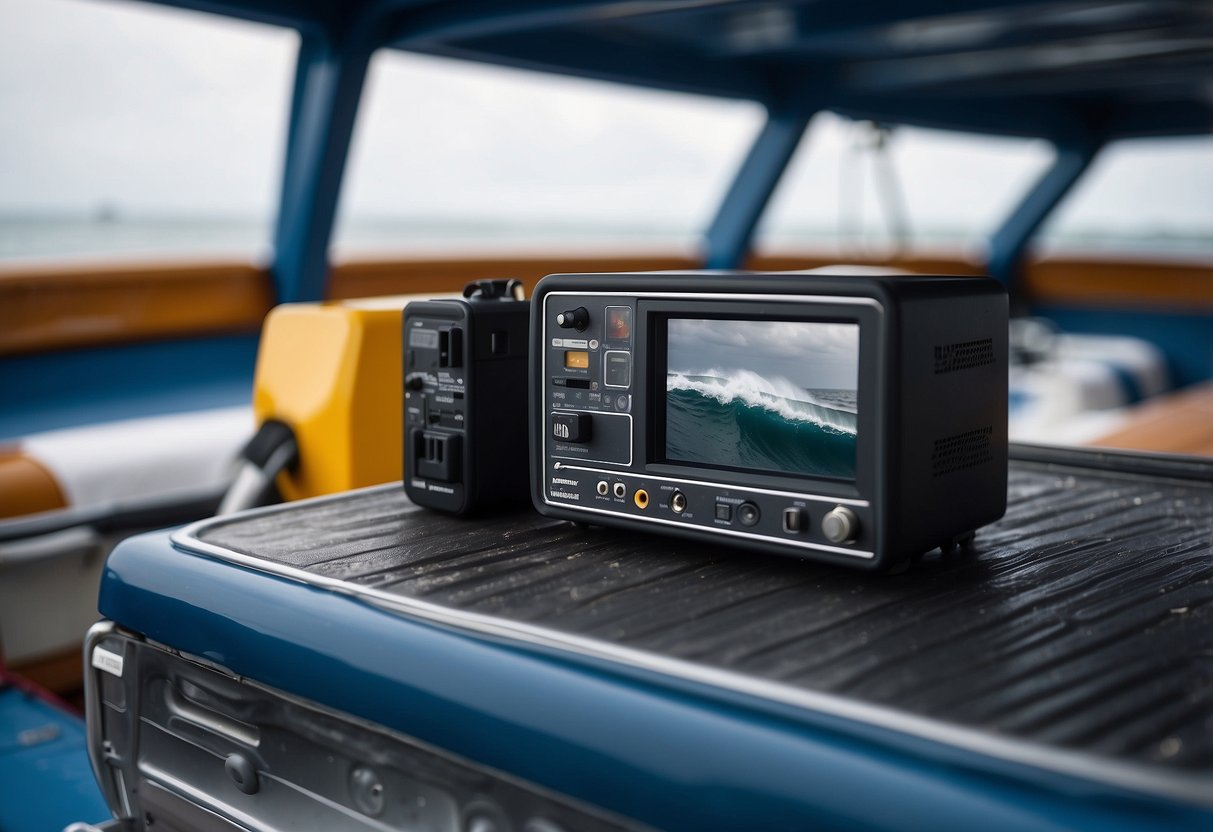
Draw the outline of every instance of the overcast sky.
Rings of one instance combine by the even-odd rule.
[[[296,36],[293,32],[148,4],[100,0],[0,0],[0,212],[90,212],[109,204],[130,216],[190,215],[267,218],[273,214],[280,174]],[[616,86],[391,53],[375,57],[359,118],[341,206],[343,222],[355,218],[444,217],[658,225],[689,230],[704,227],[763,115],[756,105],[626,89]],[[897,133],[892,152],[914,226],[987,232],[1052,158],[1044,142],[987,139],[909,130]],[[1157,144],[1110,183],[1092,180],[1067,206],[1061,221],[1127,233],[1156,228],[1208,234],[1213,230],[1213,144],[1188,140]],[[855,127],[827,116],[816,121],[770,211],[770,226],[835,228],[841,210],[881,226],[870,167],[846,152],[856,139]],[[1113,150],[1098,167],[1114,168],[1123,152]]]
[[[767,379],[784,378],[801,388],[856,389],[858,376],[858,326],[853,324],[675,319],[669,323],[667,371],[681,374],[702,373],[713,369],[725,371],[750,370]]]

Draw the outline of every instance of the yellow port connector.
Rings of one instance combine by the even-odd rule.
[[[641,509],[646,509],[649,501],[649,497],[646,490],[638,489],[634,494],[634,504]]]

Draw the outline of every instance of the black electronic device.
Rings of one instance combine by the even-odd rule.
[[[403,313],[404,451],[404,487],[410,499],[420,505],[460,514],[528,500],[527,410],[526,406],[529,304],[523,299],[521,282],[514,280],[483,280],[467,285],[462,298],[409,302]]]
[[[946,549],[1005,512],[1007,473],[1007,295],[1001,284],[989,278],[903,275],[692,273],[552,275],[539,282],[532,300],[531,408],[532,498],[540,513],[566,519],[662,532],[881,570],[940,545]]]

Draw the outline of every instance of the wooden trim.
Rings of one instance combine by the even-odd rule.
[[[68,503],[63,492],[52,473],[37,461],[16,448],[0,448],[0,518],[18,517],[67,507]]]
[[[539,278],[554,273],[611,272],[701,268],[699,261],[693,257],[657,253],[652,255],[550,256],[490,256],[462,259],[435,257],[411,260],[350,261],[333,266],[329,295],[334,299],[396,294],[459,291],[468,281],[492,277],[513,277],[522,280],[529,290]],[[919,273],[982,274],[981,265],[939,256],[853,259],[847,261],[860,265],[889,266]],[[840,258],[818,254],[788,255],[752,256],[746,266],[751,269],[772,270],[806,269],[835,264]]]
[[[438,257],[410,260],[354,261],[335,265],[332,270],[329,293],[332,300],[406,293],[431,293],[459,291],[469,281],[487,278],[516,278],[522,280],[529,292],[541,277],[554,273],[636,271],[698,268],[696,261],[690,257],[657,254],[650,256],[639,255],[621,256],[489,256],[460,259]]]
[[[1115,431],[1098,439],[1090,444],[1102,447],[1121,448],[1213,456],[1213,382],[1208,382],[1171,394],[1153,399],[1134,408],[1127,423]]]
[[[1143,310],[1201,312],[1213,312],[1213,263],[1151,260],[1049,258],[1032,263],[1025,272],[1024,283],[1029,298],[1036,303],[1087,308],[1118,308],[1135,311]]]
[[[814,253],[796,254],[771,253],[751,256],[745,265],[748,269],[779,271],[818,268],[840,264],[894,268],[917,274],[984,275],[986,269],[980,264],[966,258],[960,253],[950,256],[943,254],[916,254],[891,257],[847,257]]]
[[[95,268],[3,267],[0,271],[0,356],[182,336],[258,331],[263,318],[272,305],[273,291],[267,270],[248,264],[166,264]]]
[[[247,263],[224,263],[85,266],[0,266],[0,356],[178,337],[256,332],[273,303],[272,281],[266,268]],[[366,260],[341,263],[333,266],[329,294],[334,299],[409,293],[457,292],[468,281],[489,277],[518,277],[531,289],[540,276],[560,272],[628,271],[697,268],[697,260],[689,254],[627,252],[623,254],[486,255],[460,258],[435,255],[395,260]],[[1024,278],[1030,298],[1039,303],[1099,308],[1200,312],[1213,312],[1213,265],[1207,262],[1088,257],[1048,258],[1030,264]],[[918,273],[982,274],[983,266],[958,254],[919,253],[894,258],[841,256],[836,254],[767,252],[750,257],[748,268],[780,270],[813,268],[838,262],[895,267]]]

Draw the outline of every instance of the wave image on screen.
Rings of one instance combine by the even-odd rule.
[[[858,325],[830,323],[671,319],[668,326],[666,397],[666,456],[669,460],[776,472],[854,479],[856,463],[858,352]]]

